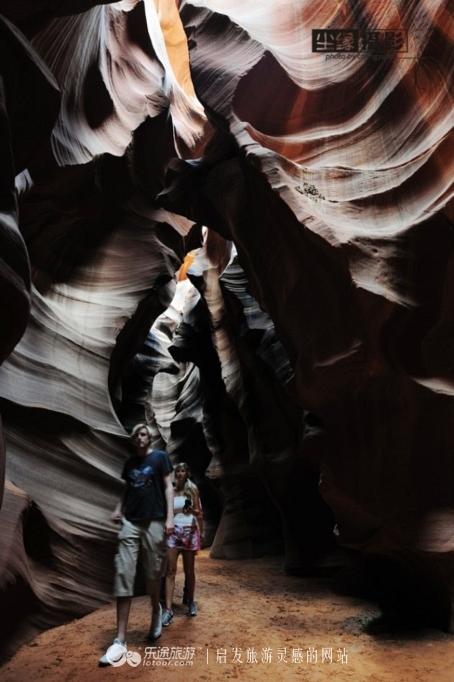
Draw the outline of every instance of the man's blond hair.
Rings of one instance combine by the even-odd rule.
[[[147,432],[151,442],[152,436],[152,431],[149,425],[145,423],[139,423],[134,426],[132,430],[130,435],[131,439],[134,439],[137,434],[141,429],[145,429]]]

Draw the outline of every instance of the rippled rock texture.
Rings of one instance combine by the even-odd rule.
[[[360,551],[376,586],[404,612],[447,629],[453,625],[454,534],[453,402],[454,382],[452,305],[453,257],[452,206],[452,18],[448,2],[331,1],[129,0],[108,4],[72,0],[67,2],[5,3],[2,31],[0,115],[2,157],[0,294],[2,317],[0,387],[7,445],[6,492],[1,514],[0,592],[3,605],[17,604],[15,622],[2,623],[11,647],[32,631],[94,608],[109,596],[114,530],[106,519],[119,491],[118,473],[127,454],[126,429],[144,413],[174,458],[188,458],[201,482],[206,471],[223,482],[206,484],[207,506],[220,521],[213,545],[214,556],[250,556],[284,547],[288,570],[312,569],[333,540],[332,526],[341,545]],[[405,30],[408,51],[328,55],[312,52],[312,29]],[[190,251],[180,279],[190,293],[183,303],[174,298],[175,274]],[[202,224],[211,234],[202,247]],[[19,232],[14,178],[19,196]]]
[[[196,90],[219,130],[199,167],[179,164],[165,197],[167,207],[178,206],[191,218],[202,220],[235,242],[254,295],[273,320],[293,366],[298,399],[325,425],[315,448],[322,469],[321,492],[335,514],[339,542],[362,551],[382,591],[393,584],[402,610],[419,619],[429,618],[448,628],[452,623],[452,541],[453,469],[448,463],[453,434],[451,330],[449,307],[453,241],[449,203],[452,196],[452,101],[445,94],[452,86],[452,53],[445,29],[453,24],[445,3],[408,3],[400,14],[393,3],[357,3],[353,13],[345,3],[282,3],[278,10],[269,2],[255,13],[242,3],[185,2],[181,12],[191,43],[191,66]],[[408,33],[408,53],[387,58],[329,59],[311,52],[311,31],[299,27],[351,26],[405,29]],[[220,121],[227,125],[241,153],[222,136]]]
[[[121,489],[117,475],[128,452],[126,432],[115,412],[123,369],[142,344],[152,323],[174,298],[174,275],[190,245],[192,222],[159,208],[154,200],[169,158],[176,155],[174,131],[178,128],[188,145],[198,137],[203,110],[192,94],[184,94],[190,87],[186,41],[181,24],[172,21],[167,30],[155,7],[148,8],[150,25],[143,27],[145,7],[130,21],[143,29],[135,49],[137,74],[144,77],[142,91],[128,78],[123,93],[115,60],[98,48],[103,25],[111,37],[110,46],[122,64],[121,45],[129,20],[129,12],[97,6],[75,17],[55,17],[49,4],[38,22],[24,25],[32,44],[16,29],[9,29],[18,44],[16,71],[4,59],[2,65],[12,82],[12,107],[20,133],[13,137],[13,164],[9,207],[14,210],[13,178],[20,192],[20,227],[31,261],[33,281],[30,297],[30,274],[15,254],[22,245],[25,267],[29,258],[18,232],[4,270],[18,293],[8,297],[8,307],[15,303],[16,327],[10,324],[2,349],[5,357],[27,327],[23,337],[1,369],[2,414],[6,423],[7,489],[1,513],[2,527],[0,586],[3,613],[11,616],[1,622],[7,652],[35,630],[91,610],[110,597],[115,530],[108,518]],[[116,111],[90,95],[97,87],[107,60],[111,68],[108,95],[116,100]],[[185,55],[176,76],[168,61],[182,50]],[[23,110],[27,94],[33,96],[34,109]],[[172,44],[167,53],[164,33],[169,30]],[[150,159],[144,152],[145,143],[154,150]],[[135,143],[123,155],[135,132]],[[74,84],[74,68],[82,80]],[[191,139],[191,118],[196,121]],[[160,49],[165,62],[156,57]],[[74,102],[80,96],[79,110]]]

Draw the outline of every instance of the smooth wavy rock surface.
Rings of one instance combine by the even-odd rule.
[[[119,472],[128,451],[125,441],[126,432],[115,414],[109,389],[109,376],[118,346],[118,334],[134,321],[139,301],[146,297],[147,304],[140,312],[148,327],[157,311],[161,311],[172,298],[173,272],[179,262],[176,255],[160,241],[147,218],[146,225],[134,212],[114,229],[95,257],[72,273],[71,281],[49,286],[44,294],[33,288],[31,319],[25,334],[12,356],[1,368],[2,397],[11,401],[1,403],[6,422],[7,460],[6,477],[28,496],[42,518],[42,524],[30,533],[39,536],[49,527],[48,562],[37,566],[32,550],[21,550],[22,562],[21,585],[28,585],[16,597],[28,614],[28,627],[43,627],[94,608],[111,593],[113,541],[116,533],[108,519],[120,491]],[[22,547],[23,517],[15,518],[8,496],[0,515],[14,525],[16,547]],[[16,570],[8,561],[13,556],[7,553],[7,570],[3,575],[2,589],[8,588],[5,578]],[[13,639],[16,625],[19,639],[22,628],[19,609],[19,623],[12,623]],[[35,596],[31,607],[26,604],[30,589]],[[64,540],[65,549],[62,557],[59,547]],[[77,593],[80,588],[84,594],[83,600]]]
[[[151,195],[136,190],[141,181],[132,182],[132,167],[123,159],[104,156],[82,166],[58,169],[52,157],[49,120],[51,113],[59,114],[50,90],[57,86],[32,46],[14,29],[13,38],[25,54],[14,75],[15,93],[34,79],[43,98],[43,109],[25,145],[22,138],[24,127],[33,128],[32,119],[13,101],[20,126],[12,147],[17,172],[29,167],[19,178],[21,230],[31,257],[33,280],[30,317],[24,337],[1,369],[0,390],[6,435],[8,491],[1,512],[2,527],[10,529],[2,537],[0,589],[4,614],[15,603],[10,622],[4,622],[4,654],[36,630],[91,610],[111,595],[115,530],[108,518],[120,492],[119,473],[128,451],[125,430],[114,409],[121,399],[119,376],[146,336],[154,319],[169,305],[174,293],[174,274],[178,267],[193,223],[156,206]],[[183,91],[191,91],[186,44],[180,23],[176,33],[164,25],[170,21],[165,5],[148,7],[154,22],[155,48],[148,41],[150,69],[161,75],[155,84],[167,109],[170,97],[188,111]],[[27,290],[28,259],[22,237],[13,238],[15,201],[10,173],[10,218],[8,245],[22,247],[23,268],[19,256],[5,250],[6,273],[19,292],[15,300],[11,291],[8,305],[16,302],[17,326],[11,325],[1,352],[6,356],[25,328],[30,300]],[[69,66],[78,68],[72,38],[81,42],[87,37],[75,30],[102,7],[72,19],[54,19],[33,38],[42,47],[55,22],[67,21],[75,31],[59,35],[67,40],[68,54],[53,41],[51,47],[59,52],[61,71],[46,57],[62,87],[62,105],[53,136],[59,131],[67,100],[67,87],[79,86],[62,78]],[[146,184],[158,187],[168,154],[175,153],[166,122],[157,115],[150,126],[146,120],[136,138],[154,139],[156,125],[163,126],[151,165],[155,176]],[[134,131],[149,113],[161,113],[161,108],[146,111],[146,85],[139,114],[128,119],[119,148],[122,154]],[[74,140],[86,145],[79,132],[91,128],[74,126]],[[108,150],[100,144],[83,158]],[[186,61],[178,65],[179,50],[186,50]],[[24,314],[20,316],[19,293],[24,296]],[[6,134],[2,138],[6,151],[11,144]],[[140,165],[140,149],[131,156]],[[8,293],[4,282],[1,296]],[[161,33],[158,12],[164,26]],[[7,167],[7,154],[1,161]]]
[[[25,244],[18,228],[17,203],[14,187],[15,174],[22,172],[39,149],[42,137],[49,134],[58,111],[59,96],[55,80],[46,66],[33,51],[28,42],[18,29],[0,15],[0,137],[2,168],[0,187],[0,302],[2,321],[0,336],[0,363],[8,356],[23,333],[28,317],[30,305],[30,266]],[[29,104],[26,96],[17,86],[17,74],[20,70],[23,85],[31,97],[40,96],[42,105],[33,130],[29,130]]]
[[[62,103],[59,120],[53,131],[52,144],[56,159],[61,165],[87,162],[95,155],[107,152],[119,156],[123,155],[132,138],[132,134],[147,117],[157,116],[163,111],[169,110],[175,131],[185,145],[191,146],[203,131],[204,115],[203,110],[195,95],[190,76],[187,44],[175,4],[170,0],[158,0],[154,2],[116,3],[96,7],[82,14],[53,20],[44,30],[34,36],[33,44],[55,73],[62,90]]]
[[[321,547],[330,546],[332,512],[339,543],[361,552],[378,587],[390,586],[401,610],[443,628],[453,628],[454,549],[450,525],[454,508],[453,331],[452,300],[454,245],[452,229],[453,17],[448,0],[333,2],[329,0],[127,0],[109,4],[75,0],[59,3],[38,1],[32,5],[5,3],[5,12],[32,41],[0,22],[15,59],[9,63],[1,51],[0,124],[3,174],[0,213],[0,288],[2,319],[0,386],[7,452],[7,492],[1,512],[0,593],[7,613],[15,603],[14,620],[3,631],[11,646],[35,629],[90,610],[110,596],[114,531],[107,519],[119,490],[118,475],[127,452],[125,431],[139,415],[148,414],[157,438],[176,456],[192,457],[195,468],[220,478],[225,504],[212,551],[215,556],[250,555],[280,549],[283,537],[288,569],[312,568]],[[408,52],[330,55],[312,52],[312,30],[353,28],[363,31],[400,30],[407,32]],[[200,225],[211,234],[186,269],[195,290],[184,304],[166,310],[173,298],[175,275],[186,253],[200,246]],[[301,520],[294,505],[296,481],[305,501]],[[20,195],[19,236],[13,184],[14,175]],[[28,256],[32,268],[31,315],[28,324],[29,292]],[[235,259],[224,241],[235,244]],[[265,523],[256,519],[269,507]]]
[[[241,150],[238,155],[219,136],[199,165],[179,164],[163,198],[165,205],[203,222],[234,241],[255,297],[270,316],[294,366],[298,399],[321,418],[325,434],[315,450],[322,463],[322,493],[336,515],[339,541],[369,553],[387,576],[380,584],[399,582],[402,610],[414,613],[410,594],[423,593],[416,618],[429,617],[451,628],[453,556],[436,552],[420,539],[421,528],[432,528],[436,537],[446,537],[446,511],[454,507],[452,469],[447,463],[452,441],[452,381],[450,292],[452,253],[452,125],[453,21],[448,3],[339,3],[317,2],[249,3],[196,1],[182,3],[181,14],[191,45],[190,53],[195,90],[221,132],[221,120]],[[408,33],[408,52],[389,55],[348,54],[336,59],[311,52],[312,29],[353,27],[363,30],[400,28]]]

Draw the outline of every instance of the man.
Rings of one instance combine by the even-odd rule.
[[[173,488],[171,478],[173,468],[167,452],[151,449],[151,429],[145,424],[137,424],[132,431],[131,436],[137,453],[128,459],[123,468],[122,477],[126,482],[126,488],[122,499],[116,507],[111,517],[112,521],[122,524],[118,537],[119,542],[115,562],[116,571],[114,592],[117,599],[117,633],[113,643],[99,661],[99,665],[112,665],[127,654],[126,633],[136,571],[139,550],[142,546],[144,568],[152,606],[151,626],[148,638],[154,642],[162,633],[160,595],[161,577],[165,567],[166,549],[166,536],[174,531],[173,510]]]

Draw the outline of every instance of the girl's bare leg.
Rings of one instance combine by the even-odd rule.
[[[189,605],[194,601],[195,581],[195,552],[186,550],[182,552],[183,556],[183,565],[185,574],[185,578],[187,593],[187,599]]]

